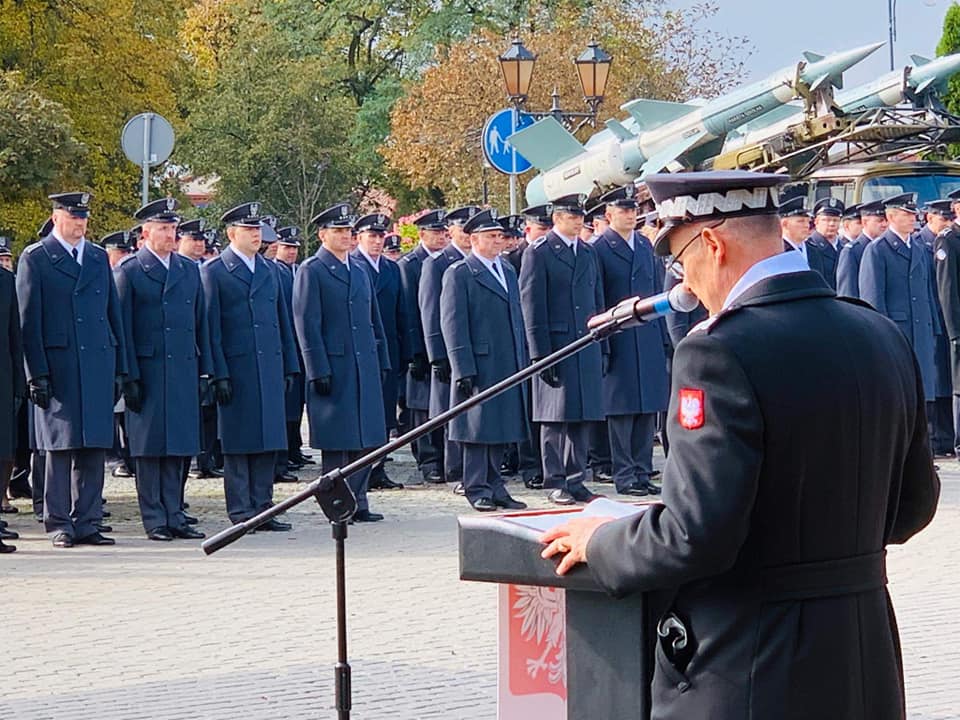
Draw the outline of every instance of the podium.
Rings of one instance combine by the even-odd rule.
[[[581,513],[577,508],[490,516],[459,517],[460,579],[500,584],[499,633],[500,640],[498,720],[536,717],[540,720],[647,720],[650,712],[649,688],[652,676],[655,623],[647,596],[640,594],[617,600],[607,595],[593,580],[588,569],[581,565],[562,578],[555,574],[555,561],[541,559],[540,533]],[[633,512],[641,511],[646,506],[638,504]],[[607,514],[596,510],[593,515]]]

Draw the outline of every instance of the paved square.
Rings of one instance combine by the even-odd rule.
[[[0,718],[7,720],[201,720],[333,718],[333,664],[336,658],[333,541],[318,506],[305,504],[289,514],[293,533],[258,533],[207,559],[194,541],[150,542],[142,535],[132,482],[109,479],[107,490],[116,547],[54,550],[21,500],[21,514],[5,516],[22,536],[15,554],[0,559],[5,620],[1,654],[5,676],[0,693]],[[496,716],[495,586],[458,581],[456,515],[474,512],[445,486],[372,493],[371,507],[388,515],[383,523],[351,527],[347,543],[350,641],[355,719],[493,720]],[[953,460],[939,460],[945,487],[934,525],[905,546],[890,549],[890,580],[903,640],[910,717],[919,720],[944,720],[960,717],[960,627],[960,466]],[[190,502],[208,535],[226,526],[220,483],[190,481]],[[386,467],[394,480],[407,481],[416,473],[406,452]],[[547,507],[541,496],[514,481],[510,491],[532,505]],[[299,486],[280,485],[278,496]]]

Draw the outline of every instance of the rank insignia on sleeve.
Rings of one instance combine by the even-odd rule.
[[[689,430],[697,429],[703,426],[705,421],[704,402],[704,391],[699,389],[681,388],[679,392],[679,422],[682,427]]]

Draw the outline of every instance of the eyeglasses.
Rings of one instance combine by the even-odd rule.
[[[668,259],[666,268],[677,280],[683,280],[685,275],[683,267],[680,259],[684,252],[697,240],[701,237],[704,230],[709,229],[714,229],[725,223],[724,219],[712,225],[705,227],[686,243],[676,255]]]

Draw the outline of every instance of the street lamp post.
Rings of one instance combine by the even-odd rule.
[[[525,107],[537,57],[526,48],[518,37],[514,37],[510,46],[498,59],[507,95],[517,115],[539,120],[551,116],[573,134],[586,125],[595,127],[599,108],[604,99],[609,72],[613,58],[594,41],[590,42],[586,50],[574,60],[585,103],[590,109],[586,112],[572,112],[561,109],[559,91],[554,87],[551,97],[551,108],[546,111],[530,111]],[[510,197],[511,213],[516,213],[516,194],[517,186],[516,175],[510,174]]]

